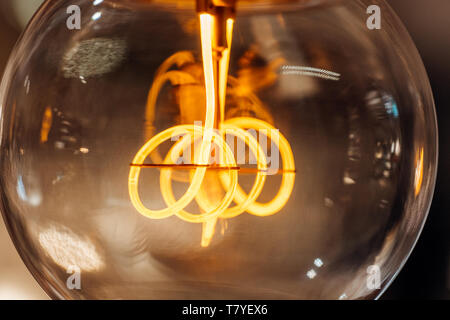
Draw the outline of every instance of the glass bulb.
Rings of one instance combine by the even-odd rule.
[[[40,284],[52,298],[223,299],[259,298],[280,299],[357,299],[378,297],[396,275],[410,253],[425,221],[435,183],[437,150],[436,123],[431,90],[422,62],[404,27],[386,3],[378,0],[383,20],[380,31],[367,28],[367,7],[374,1],[224,1],[64,0],[46,1],[30,23],[11,56],[1,87],[1,191],[3,216],[20,255]],[[79,14],[80,28],[75,27]]]

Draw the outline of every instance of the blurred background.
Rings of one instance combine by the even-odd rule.
[[[406,26],[416,44],[423,59],[429,75],[435,98],[440,135],[440,161],[435,195],[427,223],[413,253],[403,270],[384,295],[382,299],[450,299],[450,228],[450,219],[448,212],[450,201],[450,169],[448,165],[450,148],[450,112],[448,108],[450,101],[450,91],[448,87],[450,83],[450,20],[448,16],[450,9],[450,0],[388,0]],[[0,299],[49,299],[27,270],[14,248],[3,223],[0,221]],[[43,0],[0,0],[0,74],[2,74],[9,55],[23,28]]]

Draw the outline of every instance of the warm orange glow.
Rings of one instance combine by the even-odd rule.
[[[49,134],[52,124],[53,119],[51,107],[47,107],[44,112],[44,113],[41,126],[40,139],[41,143],[44,143],[48,141],[48,138]]]
[[[233,18],[225,19],[227,44],[226,48],[217,48],[215,34],[217,18],[207,13],[201,13],[200,18],[200,25],[206,106],[202,125],[190,124],[176,125],[153,136],[154,109],[159,92],[166,81],[176,84],[196,84],[196,79],[188,72],[169,70],[174,63],[179,66],[186,62],[194,63],[193,55],[188,52],[180,52],[168,58],[157,71],[147,102],[146,119],[146,136],[148,140],[135,156],[130,169],[128,183],[130,199],[137,211],[148,218],[161,219],[174,215],[187,222],[203,224],[201,246],[208,246],[214,234],[217,219],[227,219],[235,217],[245,212],[258,216],[268,216],[279,212],[286,204],[293,190],[295,177],[295,164],[293,154],[288,141],[274,126],[262,120],[249,117],[236,117],[225,120],[225,103],[227,86],[230,80],[228,73],[233,26]],[[282,173],[281,185],[275,197],[267,203],[256,202],[263,189],[269,169],[265,152],[255,137],[244,129],[251,129],[264,132],[281,155]],[[138,190],[140,170],[147,166],[143,163],[149,156],[160,170],[160,189],[167,208],[159,210],[148,209],[141,201]],[[241,170],[236,162],[234,152],[225,141],[225,134],[233,136],[245,143],[256,160],[256,176],[253,185],[247,195],[238,182],[238,174]],[[177,200],[173,194],[172,183],[176,167],[190,170],[189,186],[184,194]],[[175,165],[173,159],[177,159],[186,150],[199,143],[201,148],[195,148],[193,165]],[[176,136],[183,136],[172,147],[163,159],[157,150],[160,145]],[[203,213],[195,214],[184,210],[194,198]],[[219,156],[215,163],[211,164],[211,152],[219,150]],[[260,105],[258,98],[249,92],[256,106]],[[211,176],[207,177],[208,169],[219,169]],[[222,190],[212,197],[207,194],[217,189]]]
[[[423,158],[424,154],[423,149],[422,147],[418,152],[416,156],[416,162],[415,181],[415,196],[417,196],[420,192],[422,186],[423,178]]]
[[[230,56],[230,52],[232,41],[232,36],[233,26],[234,22],[233,19],[227,19],[226,24],[226,31],[228,47],[222,51],[222,59],[220,60],[219,75],[219,95],[220,119],[225,119],[225,107],[226,93],[228,74],[229,62]]]

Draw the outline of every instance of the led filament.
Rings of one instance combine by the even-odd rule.
[[[232,78],[228,76],[228,69],[234,19],[220,10],[217,16],[207,12],[199,12],[206,105],[204,121],[200,124],[186,124],[174,126],[155,135],[150,128],[153,120],[156,101],[160,90],[166,81],[185,84],[196,83],[196,79],[186,71],[169,70],[174,64],[181,65],[184,61],[194,62],[193,56],[188,52],[180,52],[168,58],[159,69],[149,93],[146,116],[148,140],[135,156],[131,165],[128,182],[130,200],[139,213],[151,219],[162,219],[175,215],[185,221],[193,223],[203,223],[202,246],[208,246],[213,236],[217,219],[227,219],[236,217],[245,212],[262,217],[272,215],[280,211],[286,204],[292,192],[295,178],[295,166],[293,154],[289,142],[275,127],[265,121],[250,117],[236,117],[225,120],[225,102],[227,83],[233,83]],[[280,188],[274,198],[269,202],[261,203],[257,201],[264,187],[267,175],[273,173],[269,168],[265,151],[253,135],[244,129],[249,129],[264,133],[271,140],[272,144],[280,153],[282,168],[275,173],[282,175]],[[138,188],[141,168],[155,168],[160,169],[160,189],[167,207],[159,210],[147,208],[140,199]],[[252,187],[247,194],[238,183],[238,173],[245,170],[236,163],[235,154],[224,138],[230,135],[242,141],[249,147],[249,151],[256,160],[256,169],[246,170],[257,174]],[[215,169],[217,177],[215,185],[219,184],[224,192],[222,199],[216,203],[209,198],[201,186],[210,183],[206,176],[208,170]],[[195,148],[194,157],[194,164],[178,164],[174,163],[187,149],[199,144],[201,148]],[[177,201],[172,189],[172,179],[189,183],[187,190]],[[164,142],[177,140],[163,159],[156,149]],[[202,212],[198,214],[187,212],[186,207],[195,199]],[[176,169],[190,169],[189,178],[185,181],[181,175],[177,175]],[[155,164],[148,165],[144,163],[149,156]],[[250,93],[253,103],[258,104],[258,99]],[[211,163],[211,153],[215,158],[215,163]],[[225,31],[225,36],[221,38],[222,31]]]

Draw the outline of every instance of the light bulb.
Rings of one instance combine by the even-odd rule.
[[[366,25],[368,1],[226,1],[63,0],[45,2],[24,33],[12,55],[2,83],[1,193],[4,218],[17,248],[29,269],[52,298],[238,299],[243,298],[357,299],[378,297],[396,275],[410,253],[424,223],[432,195],[436,171],[436,125],[432,95],[420,57],[404,28],[386,3],[378,1],[384,20],[380,30],[370,30]],[[79,6],[80,28],[69,28],[68,19],[78,12],[66,8]],[[80,287],[71,282],[75,272],[79,277]]]

